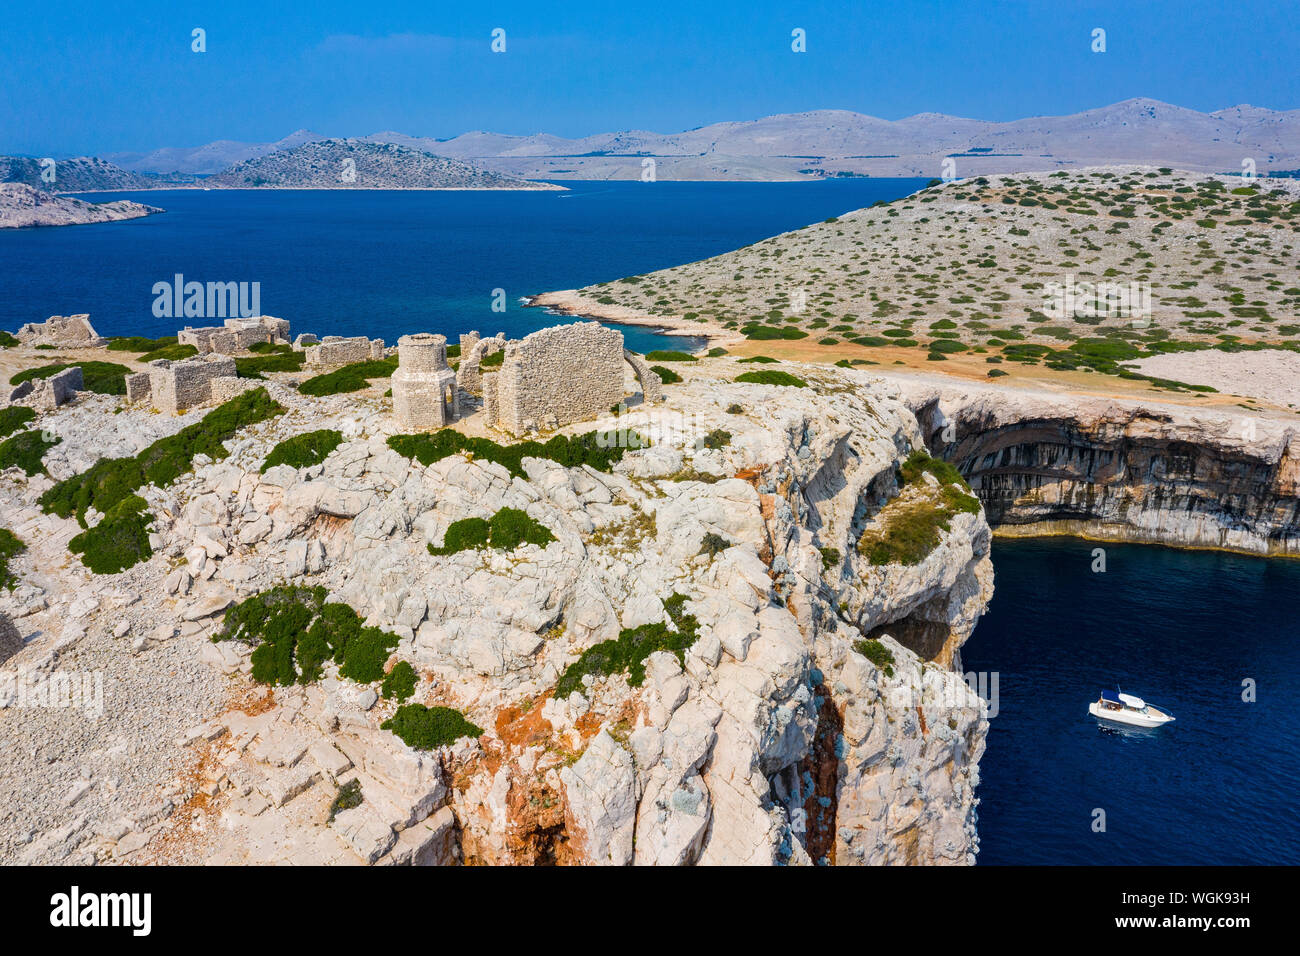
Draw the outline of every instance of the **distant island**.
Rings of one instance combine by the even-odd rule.
[[[134,219],[165,211],[160,208],[124,200],[100,203],[94,203],[74,198],[54,195],[23,183],[0,183],[0,228],[73,225]]]
[[[1163,165],[1209,173],[1241,172],[1248,158],[1259,176],[1279,176],[1300,169],[1300,112],[1239,105],[1205,113],[1147,98],[1135,98],[1070,115],[1032,117],[1000,122],[926,113],[891,121],[847,110],[825,109],[716,123],[686,131],[663,133],[629,130],[568,138],[541,132],[520,136],[473,130],[446,140],[383,130],[360,138],[360,142],[393,144],[474,164],[482,169],[525,179],[640,180],[646,159],[652,159],[659,180],[809,181],[858,176],[895,177],[943,177],[946,159],[956,177],[1077,168],[1108,164]],[[221,140],[194,147],[108,154],[105,158],[135,172],[209,175],[248,160],[326,137],[300,129],[273,144]]]
[[[205,180],[204,185],[216,188],[377,189],[472,189],[551,190],[564,188],[545,183],[531,182],[511,175],[485,170],[465,162],[398,145],[371,143],[353,139],[329,139],[275,151],[240,163]]]

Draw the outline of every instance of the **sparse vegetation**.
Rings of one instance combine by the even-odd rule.
[[[11,589],[17,581],[9,566],[10,559],[25,550],[25,544],[19,537],[7,528],[0,528],[0,588]]]
[[[336,370],[309,378],[299,386],[299,391],[304,394],[315,396],[322,396],[354,392],[364,389],[369,386],[370,380],[391,377],[398,364],[396,357],[387,359],[366,361],[345,365]]]
[[[398,708],[392,717],[382,723],[381,728],[391,731],[413,749],[426,751],[453,744],[462,737],[478,738],[484,731],[469,721],[457,710],[441,706],[429,707],[419,704],[405,704]]]
[[[385,699],[395,699],[400,703],[406,701],[414,694],[418,678],[416,671],[410,663],[404,660],[397,662],[389,672],[383,678],[381,686],[381,696]]]
[[[125,378],[129,372],[128,368],[120,364],[97,361],[83,361],[79,362],[57,363],[23,370],[10,378],[10,385],[17,385],[32,379],[44,379],[68,368],[77,367],[82,368],[83,384],[86,390],[106,395],[126,395]]]
[[[895,659],[892,652],[879,639],[861,639],[854,643],[854,650],[865,657],[888,677],[892,678],[894,674],[893,666]]]
[[[5,438],[35,419],[36,415],[32,408],[20,405],[12,405],[0,409],[0,439]]]
[[[443,429],[433,434],[395,435],[388,439],[388,445],[400,454],[417,460],[426,466],[454,454],[464,454],[471,458],[488,460],[500,464],[517,477],[526,477],[522,464],[522,458],[531,457],[553,460],[567,467],[589,466],[599,471],[608,472],[628,448],[640,448],[647,444],[639,434],[630,430],[585,433],[577,436],[557,435],[543,443],[531,440],[504,446],[488,439],[468,437],[453,429]]]
[[[153,552],[149,542],[149,531],[153,520],[147,509],[147,503],[142,497],[133,494],[124,498],[109,509],[98,524],[74,536],[69,542],[69,551],[80,556],[83,564],[95,574],[108,574],[117,573],[151,556]]]
[[[285,464],[295,468],[302,468],[321,463],[342,441],[342,435],[339,431],[331,429],[323,429],[297,435],[278,443],[268,455],[260,470],[263,473],[275,466]]]
[[[551,531],[519,509],[503,508],[495,513],[490,520],[479,518],[468,518],[451,523],[444,535],[444,544],[440,547],[428,545],[429,553],[435,555],[447,555],[466,550],[490,548],[510,551],[527,542],[542,547],[555,540]]]
[[[807,387],[808,383],[795,375],[779,370],[764,369],[757,371],[742,373],[736,377],[735,381],[740,382],[774,386]]]
[[[672,629],[661,621],[622,631],[617,639],[604,641],[589,648],[564,671],[556,685],[554,694],[557,699],[568,697],[573,691],[582,691],[584,676],[602,677],[626,672],[630,686],[641,686],[645,677],[644,661],[650,654],[660,650],[672,652],[681,660],[698,637],[699,624],[695,616],[685,612],[684,605],[687,599],[684,595],[675,593],[664,601],[665,610],[673,625]]]

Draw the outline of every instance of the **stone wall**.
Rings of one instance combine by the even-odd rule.
[[[75,393],[84,389],[82,368],[74,366],[43,379],[39,378],[30,379],[22,383],[11,392],[10,397],[11,402],[28,406],[38,411],[51,411],[76,397]]]
[[[234,358],[222,355],[207,355],[174,362],[163,359],[151,363],[149,372],[128,376],[127,382],[127,401],[141,401],[148,399],[159,411],[169,414],[178,414],[192,408],[224,400],[232,389],[219,385],[214,393],[214,382],[221,380],[236,380],[237,373]],[[141,374],[148,376],[147,383],[140,378]]]
[[[484,388],[481,370],[481,361],[487,356],[503,349],[506,343],[504,333],[498,333],[493,338],[479,340],[477,332],[469,334],[475,339],[467,351],[463,344],[457,376],[457,384],[460,389],[471,394],[477,394]],[[462,342],[470,337],[464,335]]]
[[[642,390],[643,400],[646,404],[662,402],[665,397],[661,380],[640,354],[629,350],[624,350],[624,359],[632,366]]]
[[[15,624],[7,613],[0,611],[0,665],[23,649],[23,640]]]
[[[78,314],[69,316],[51,316],[47,321],[40,323],[30,323],[22,326],[15,336],[25,345],[49,344],[64,347],[99,347],[107,344],[107,340],[99,335],[90,323],[88,314]]]
[[[497,427],[513,434],[520,434],[539,429],[553,429],[566,424],[605,415],[624,398],[624,354],[622,334],[592,321],[544,329],[507,344],[501,371],[496,375]]]
[[[289,321],[271,316],[256,316],[254,317],[225,319],[223,326],[196,328],[188,326],[177,332],[178,344],[193,345],[202,354],[217,352],[224,354],[244,350],[257,343],[288,344]]]
[[[349,364],[385,358],[385,347],[382,339],[370,339],[364,336],[350,337],[327,336],[317,345],[305,347],[305,364],[312,366],[325,366]]]
[[[401,337],[398,342],[399,366],[391,378],[394,417],[399,430],[405,432],[427,432],[442,427],[459,416],[459,406],[455,372],[446,363],[446,338],[441,335],[421,333]]]

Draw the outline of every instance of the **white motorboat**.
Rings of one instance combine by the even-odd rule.
[[[1139,697],[1114,691],[1103,690],[1098,699],[1089,705],[1089,712],[1099,719],[1138,727],[1151,728],[1162,726],[1175,720],[1173,716],[1149,704]]]

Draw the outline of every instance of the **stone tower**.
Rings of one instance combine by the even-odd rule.
[[[405,432],[424,432],[443,427],[458,417],[458,397],[455,372],[448,366],[446,359],[446,337],[437,334],[419,333],[401,337],[398,341],[399,365],[391,379],[394,414],[398,427]]]

